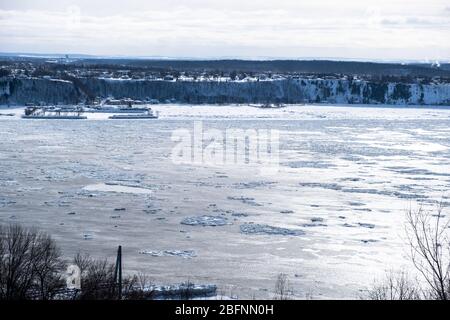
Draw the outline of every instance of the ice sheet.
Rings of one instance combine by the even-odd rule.
[[[403,228],[405,210],[421,201],[429,208],[441,200],[449,204],[450,172],[450,110],[361,107],[290,106],[284,109],[263,110],[245,106],[201,106],[159,105],[154,108],[162,113],[158,121],[112,121],[92,118],[86,121],[23,120],[18,117],[0,117],[0,224],[18,223],[39,228],[50,233],[62,248],[65,256],[70,257],[80,250],[99,257],[109,256],[113,260],[117,244],[123,245],[124,272],[146,271],[156,283],[167,284],[188,281],[217,284],[222,294],[244,298],[272,298],[277,274],[286,273],[290,278],[296,297],[358,298],[374,279],[386,270],[408,264]],[[174,143],[170,136],[175,129],[193,129],[193,120],[204,119],[204,129],[248,128],[280,130],[280,170],[276,175],[264,176],[256,165],[218,166],[173,164],[170,157]],[[221,216],[228,223],[215,227],[181,224],[185,219],[203,216]],[[276,230],[302,230],[299,235],[240,232],[249,224],[272,227]],[[165,251],[178,253],[188,249],[196,253],[187,260]],[[139,254],[147,249],[159,256]],[[100,185],[114,190],[85,187]]]

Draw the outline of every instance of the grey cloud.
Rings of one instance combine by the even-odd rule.
[[[442,5],[435,14],[432,8],[411,6],[405,9],[400,0],[391,0],[392,5],[383,7],[379,10],[369,10],[357,0],[349,0],[336,3],[332,1],[318,0],[311,2],[288,0],[247,1],[243,0],[215,1],[198,0],[186,1],[177,0],[155,1],[133,0],[126,2],[99,0],[60,1],[52,7],[49,0],[36,0],[26,8],[24,1],[18,0],[16,5],[4,5],[5,1],[0,2],[0,40],[3,48],[17,48],[13,51],[30,51],[43,47],[52,52],[65,52],[74,46],[78,52],[94,54],[155,55],[174,56],[186,55],[209,56],[227,55],[232,56],[271,55],[293,57],[308,53],[308,56],[323,56],[324,52],[329,56],[359,55],[363,58],[376,52],[381,55],[385,52],[408,55],[419,53],[416,48],[426,48],[430,57],[438,50],[443,54],[449,54],[450,43],[441,40],[449,38],[448,19],[442,17]],[[75,5],[81,8],[79,25],[73,26],[68,20],[67,5]],[[381,3],[386,0],[367,0],[373,3]],[[384,50],[376,50],[381,42]],[[366,12],[376,13],[368,18]],[[386,28],[392,28],[393,32],[386,32]],[[421,16],[421,11],[428,13]],[[428,0],[433,2],[441,0]]]

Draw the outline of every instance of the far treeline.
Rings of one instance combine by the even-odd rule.
[[[438,67],[431,64],[405,64],[383,63],[345,61],[313,60],[308,61],[304,60],[224,60],[139,60],[104,59],[100,61],[96,59],[81,60],[80,63],[85,64],[94,65],[98,64],[114,66],[124,66],[157,70],[166,69],[177,71],[200,72],[210,71],[229,72],[238,71],[242,72],[269,73],[294,73],[317,74],[350,74],[357,75],[398,76],[424,76],[431,77],[435,76],[444,77],[450,77],[450,66],[445,65]]]
[[[128,59],[106,58],[82,58],[72,60],[68,63],[58,64],[53,67],[68,69],[78,68],[119,70],[125,68],[136,71],[162,72],[223,73],[229,74],[233,72],[250,74],[256,73],[301,74],[321,75],[334,74],[341,74],[361,76],[375,76],[412,77],[433,77],[450,78],[450,64],[422,63],[412,63],[408,64],[348,61],[320,60],[240,60],[236,59],[216,60],[186,60],[164,59]],[[45,65],[48,59],[27,57],[0,57],[0,65],[6,65],[16,62],[27,62]]]

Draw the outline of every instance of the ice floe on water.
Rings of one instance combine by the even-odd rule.
[[[226,217],[222,216],[218,216],[202,215],[204,216],[188,217],[186,218],[181,221],[181,224],[195,226],[223,226],[229,224],[231,224]]]
[[[301,225],[304,227],[327,227],[327,225],[324,221],[324,218],[318,217],[313,217],[309,220],[312,221],[309,223],[305,223]]]
[[[281,164],[292,168],[332,168],[337,166],[332,163],[317,161],[293,161],[285,163]]]
[[[440,201],[449,206],[450,174],[450,110],[358,107],[289,106],[282,110],[263,110],[259,115],[267,116],[262,122],[255,119],[255,108],[223,106],[177,106],[157,105],[162,117],[156,122],[113,123],[101,120],[77,122],[2,120],[0,134],[0,223],[18,222],[28,226],[37,226],[55,237],[68,260],[81,248],[100,258],[113,254],[118,244],[123,245],[126,269],[152,273],[158,283],[167,284],[187,279],[233,287],[233,294],[243,298],[271,298],[275,273],[288,272],[298,293],[313,289],[322,297],[358,298],[361,291],[373,284],[372,274],[404,265],[404,210],[420,201],[426,207]],[[170,157],[174,144],[170,136],[177,129],[193,130],[193,119],[208,119],[203,122],[205,130],[214,129],[224,133],[227,128],[280,130],[279,169],[275,175],[263,176],[255,165],[210,166],[206,164],[173,164]],[[193,249],[199,257],[183,259]],[[300,269],[304,277],[294,279]]]
[[[233,217],[248,217],[249,215],[248,213],[234,212],[231,214]]]
[[[247,204],[253,206],[262,206],[262,204],[256,202],[254,198],[250,197],[238,196],[239,197],[233,196],[228,196],[228,199],[231,200],[241,201],[242,203]]]
[[[379,242],[379,240],[373,239],[363,239],[360,241],[366,244]]]
[[[303,182],[298,185],[302,187],[315,188],[320,188],[338,191],[349,193],[372,194],[377,195],[382,195],[400,198],[403,199],[426,199],[429,197],[421,193],[412,192],[410,193],[402,192],[391,190],[393,191],[380,189],[359,187],[349,187],[335,183],[329,183],[307,182]]]
[[[170,257],[174,257],[191,258],[196,257],[196,254],[194,250],[165,250],[159,251],[143,250],[138,252],[141,254],[148,255],[155,257],[160,257],[165,256]]]
[[[245,234],[256,234],[275,235],[296,236],[300,236],[305,234],[304,230],[294,229],[282,228],[268,225],[264,224],[260,224],[246,223],[247,224],[242,224],[240,227],[240,231]]]
[[[411,176],[419,175],[422,176],[422,175],[429,176],[441,176],[450,177],[450,173],[448,172],[433,172],[429,170],[421,168],[415,168],[399,166],[394,166],[396,167],[387,167],[387,169],[391,170],[397,173],[404,174]]]
[[[276,182],[268,181],[253,181],[251,182],[247,182],[235,183],[233,186],[233,188],[240,189],[252,189],[260,187],[268,187],[268,186],[276,184]]]
[[[87,191],[108,192],[124,193],[139,194],[151,194],[152,190],[147,189],[138,187],[133,187],[116,184],[104,183],[101,183],[97,184],[89,185],[83,188],[83,189]]]
[[[9,205],[15,204],[16,202],[12,200],[9,200],[4,198],[0,198],[0,207],[5,207]]]
[[[375,224],[367,223],[358,223],[358,224],[360,227],[372,229],[375,228]]]
[[[86,240],[90,240],[94,239],[94,236],[92,234],[86,233],[84,234],[83,235],[83,239]]]

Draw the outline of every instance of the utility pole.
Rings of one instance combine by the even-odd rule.
[[[114,279],[115,285],[118,285],[118,300],[121,300],[122,298],[122,246],[119,245],[118,247],[116,263],[115,270]]]

